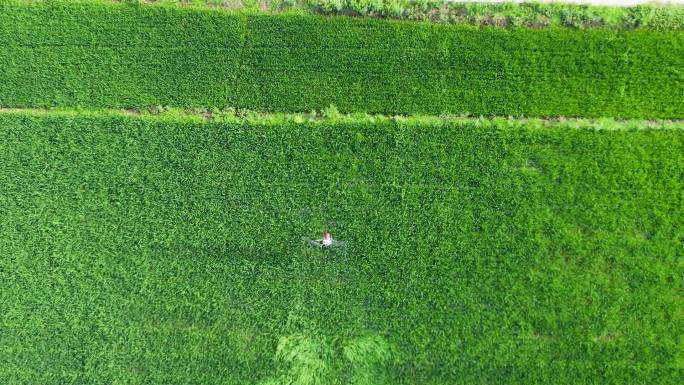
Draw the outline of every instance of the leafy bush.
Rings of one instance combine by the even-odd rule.
[[[647,8],[641,11],[649,16],[642,19],[644,26],[654,29],[662,30],[679,29],[684,29],[684,6],[681,7],[671,7],[655,8],[649,9]]]
[[[347,0],[316,0],[313,4],[321,9],[321,10],[329,13],[334,12],[338,12],[344,9],[347,3]]]
[[[332,119],[336,119],[340,117],[340,113],[338,109],[333,105],[330,105],[330,106],[326,108],[322,111],[322,115],[327,118]]]
[[[363,14],[366,14],[380,11],[383,7],[383,0],[349,0],[348,4],[349,4],[350,8],[359,12]]]
[[[393,0],[385,1],[382,8],[381,14],[384,16],[394,18],[399,18],[403,16],[404,12],[404,8],[401,2]]]

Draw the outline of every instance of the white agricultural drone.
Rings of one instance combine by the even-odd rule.
[[[334,240],[329,232],[325,232],[323,235],[323,238],[314,240],[307,239],[309,244],[322,248],[331,248],[340,246],[344,246],[347,242],[337,241],[339,240]]]

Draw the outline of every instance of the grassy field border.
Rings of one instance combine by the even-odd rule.
[[[247,123],[257,125],[279,126],[286,123],[303,124],[322,124],[339,123],[358,124],[394,121],[413,126],[433,127],[451,123],[462,123],[469,122],[484,126],[498,126],[535,125],[539,127],[554,127],[560,129],[584,129],[618,131],[642,130],[647,129],[684,130],[684,120],[641,119],[589,118],[567,118],[563,117],[549,118],[483,117],[477,117],[458,115],[393,115],[358,113],[343,114],[332,106],[326,110],[303,113],[273,113],[248,110],[226,109],[193,109],[171,108],[129,109],[98,109],[52,108],[45,109],[33,108],[0,108],[0,114],[9,115],[42,116],[49,115],[66,117],[89,116],[124,116],[152,120],[187,122],[208,122]]]
[[[437,23],[462,24],[478,26],[542,28],[551,27],[589,29],[593,28],[679,30],[684,29],[684,6],[669,4],[651,4],[628,7],[605,6],[565,3],[539,3],[535,2],[521,3],[487,3],[429,0],[232,0],[34,0],[11,0],[18,2],[53,2],[60,1],[84,3],[114,2],[158,6],[210,8],[233,12],[238,11],[275,13],[290,12],[308,13],[322,15],[332,15],[358,16],[416,21],[428,21]]]

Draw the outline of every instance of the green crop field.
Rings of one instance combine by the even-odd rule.
[[[31,2],[11,0],[0,4],[0,105],[7,107],[145,107],[157,105],[179,107],[237,107],[264,111],[303,112],[335,105],[343,112],[454,114],[546,117],[551,116],[653,118],[684,118],[684,30],[572,29],[479,28],[472,26],[309,15],[232,13],[208,9],[145,6],[125,4],[70,4],[62,2]]]
[[[684,381],[684,6],[613,8],[572,5],[444,4],[435,0],[0,0],[0,385],[473,385],[530,384],[673,385]],[[328,230],[339,243],[329,248],[310,244]]]
[[[302,117],[213,119],[177,116],[128,116],[105,112],[28,112],[0,112],[0,256],[0,382],[7,384],[381,384],[678,383],[684,370],[683,331],[684,127],[681,123],[593,121],[546,122],[537,120],[337,117],[310,121]],[[348,244],[330,251],[308,246],[302,239],[317,237],[326,229]]]

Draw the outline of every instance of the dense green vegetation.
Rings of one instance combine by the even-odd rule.
[[[331,14],[351,14],[411,20],[428,20],[434,22],[478,25],[482,26],[515,27],[523,26],[533,28],[548,27],[587,28],[620,28],[675,29],[684,29],[684,7],[652,4],[632,7],[618,7],[596,6],[567,3],[542,3],[531,1],[527,3],[487,3],[429,0],[284,0],[275,2],[275,9],[287,9],[289,2],[295,3],[289,7],[302,8],[314,13]],[[221,6],[230,6],[232,0],[197,0],[193,2]],[[177,2],[177,0],[156,0],[161,3]]]
[[[634,30],[506,29],[305,15],[274,15],[234,13],[194,8],[109,4],[24,3],[12,1],[0,4],[0,105],[14,107],[68,106],[100,107],[191,106],[230,106],[260,110],[292,112],[323,108],[333,104],[345,112],[499,115],[661,118],[683,118],[684,110],[684,33],[676,31]]]
[[[368,379],[387,384],[573,384],[678,383],[682,372],[684,206],[684,129],[681,123],[590,121],[558,122],[468,119],[340,117],[330,110],[325,119],[302,116],[239,119],[232,115],[215,115],[212,122],[199,117],[134,116],[106,113],[0,112],[0,324],[0,383],[7,384],[119,383],[124,384],[368,384]],[[301,237],[315,237],[327,229],[349,245],[329,252],[306,246]]]
[[[287,385],[456,384],[678,384],[684,368],[684,121],[657,120],[684,118],[684,7],[615,8],[532,4],[441,4],[431,0],[122,0],[0,1],[0,380],[0,384],[231,384]],[[328,231],[346,244],[323,250],[305,242]],[[477,116],[556,117],[551,119],[471,118]],[[559,117],[614,117],[576,120]]]
[[[203,7],[212,7],[218,9],[266,12],[301,11],[315,14],[332,15],[363,16],[410,20],[422,20],[440,23],[465,24],[484,26],[542,28],[540,27],[652,29],[684,29],[684,6],[661,4],[649,4],[630,7],[615,7],[565,3],[541,3],[532,1],[527,3],[486,3],[432,0],[122,0],[129,3],[164,6]],[[99,3],[118,0],[70,0],[85,3]]]

